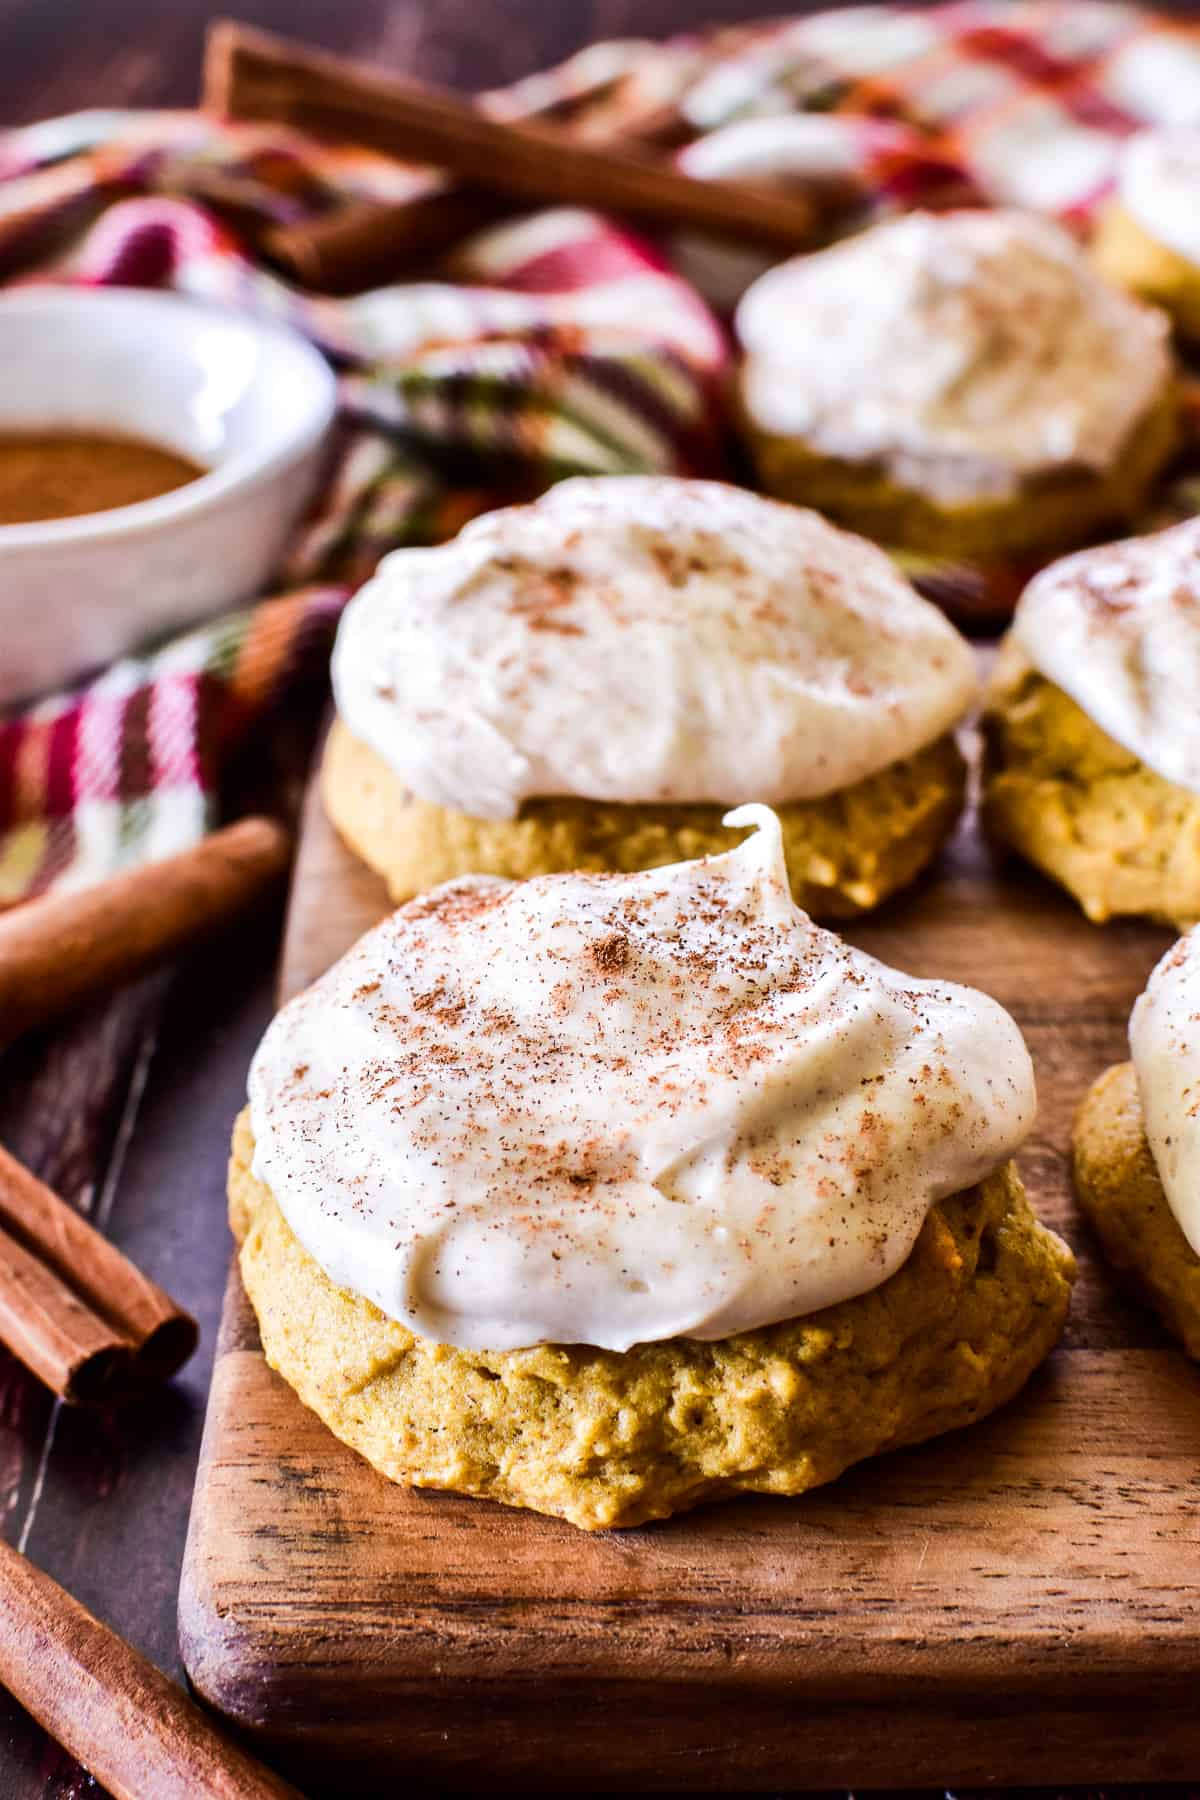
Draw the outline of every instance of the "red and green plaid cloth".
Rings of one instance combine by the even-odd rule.
[[[272,597],[124,660],[81,686],[0,718],[0,906],[59,885],[79,885],[191,843],[215,821],[222,767],[297,683],[323,671],[341,605],[387,549],[450,536],[469,516],[574,472],[725,473],[720,406],[728,342],[709,309],[654,249],[588,213],[561,209],[488,230],[455,252],[452,279],[408,283],[338,300],[303,294],[257,263],[251,250],[263,225],[293,222],[362,199],[403,201],[415,176],[382,157],[318,145],[282,128],[221,126],[198,115],[91,112],[0,136],[0,279],[168,287],[288,320],[324,348],[340,371],[344,409],[336,465],[319,510],[300,533]],[[593,137],[640,136],[677,147],[735,120],[804,111],[828,114],[851,149],[860,187],[858,219],[950,199],[1043,207],[1083,230],[1108,189],[1120,140],[1145,124],[1200,120],[1200,29],[1094,0],[964,0],[932,7],[856,7],[657,44],[633,41],[598,46],[487,101],[500,113],[540,112]],[[927,563],[914,570],[928,591],[962,613],[1017,587],[1026,570],[997,574]],[[1200,510],[1200,479],[1185,472],[1160,499],[1160,519]]]

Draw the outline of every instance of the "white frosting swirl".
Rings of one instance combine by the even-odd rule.
[[[814,1310],[879,1285],[907,1258],[931,1203],[991,1173],[1027,1136],[1036,1110],[1031,1064],[1016,1025],[996,1003],[972,990],[902,976],[813,924],[790,899],[778,821],[765,807],[745,806],[725,823],[758,828],[744,844],[719,857],[631,875],[558,875],[515,884],[477,877],[449,884],[396,912],[272,1022],[253,1064],[249,1086],[258,1176],[269,1185],[297,1235],[335,1282],[365,1296],[427,1340],[499,1350],[543,1342],[580,1342],[615,1349],[680,1335],[710,1340]]]
[[[1105,732],[1163,778],[1189,790],[1200,791],[1200,517],[1157,533],[1085,550],[1051,564],[1030,583],[1018,603],[1011,638],[1038,672],[1066,692]]]
[[[735,317],[744,351],[743,402],[751,421],[770,434],[798,437],[824,455],[882,466],[894,479],[947,505],[1013,494],[1032,476],[1067,466],[1107,471],[1163,390],[1171,369],[1166,318],[1102,282],[1072,238],[1056,224],[1029,214],[999,210],[908,214],[816,254],[796,258],[772,270],[747,292]]]
[[[1200,927],[1194,927],[1161,959],[1133,1010],[1130,1025],[1130,1041],[1149,1145],[1171,1210],[1191,1248],[1200,1256]]]
[[[1117,190],[1120,203],[1144,231],[1162,245],[1200,266],[1200,129],[1179,129],[1140,133],[1126,143],[1119,165]]]
[[[526,797],[575,796],[628,803],[792,801],[836,791],[923,747],[954,725],[973,697],[975,669],[966,643],[876,547],[831,527],[818,516],[723,484],[658,477],[605,477],[561,483],[534,505],[488,514],[442,548],[394,552],[347,609],[333,659],[338,712],[420,798],[480,817],[512,818]]]

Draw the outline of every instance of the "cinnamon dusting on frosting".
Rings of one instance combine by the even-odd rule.
[[[1013,1022],[980,994],[899,976],[812,924],[790,901],[777,822],[764,808],[744,808],[729,822],[760,829],[728,855],[640,875],[548,877],[519,885],[459,883],[400,910],[274,1022],[255,1061],[250,1086],[258,1174],[271,1186],[294,1230],[334,1280],[364,1294],[427,1338],[496,1349],[545,1340],[610,1346],[682,1334],[710,1339],[817,1308],[882,1282],[908,1253],[932,1200],[971,1184],[1004,1160],[1028,1129],[1034,1104],[1028,1060]],[[306,1057],[315,1085],[301,1092],[280,1077]]]
[[[624,932],[614,931],[591,946],[589,953],[596,968],[603,974],[615,974],[624,968],[629,960],[630,952],[629,938]]]
[[[1130,1044],[1145,1121],[1146,1134],[1169,1206],[1192,1250],[1200,1256],[1200,925],[1187,932],[1160,961],[1133,1010],[1130,1025]]]
[[[350,732],[372,747],[417,797],[479,817],[512,818],[524,799],[563,795],[631,804],[803,800],[846,787],[929,745],[958,721],[973,695],[974,673],[969,650],[942,615],[915,592],[884,553],[808,512],[724,484],[659,477],[610,477],[562,483],[535,503],[476,519],[451,545],[395,552],[350,605],[339,633],[333,672],[338,709]]]

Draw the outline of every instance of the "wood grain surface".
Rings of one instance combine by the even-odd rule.
[[[1045,882],[1012,866],[998,870],[969,821],[939,869],[911,895],[849,933],[859,944],[913,972],[975,982],[1011,1008],[1025,1030],[1038,1070],[1041,1113],[1021,1167],[1039,1209],[1078,1249],[1082,1271],[1065,1343],[1014,1406],[975,1429],[865,1466],[801,1501],[743,1500],[635,1531],[586,1536],[561,1523],[472,1500],[399,1490],[337,1442],[265,1365],[239,1281],[230,1282],[180,1604],[185,1658],[198,1690],[323,1791],[382,1791],[400,1775],[473,1787],[501,1768],[504,1788],[564,1786],[582,1763],[597,1787],[756,1788],[933,1782],[1183,1778],[1200,1765],[1200,1469],[1200,1374],[1114,1286],[1071,1202],[1067,1164],[1071,1112],[1095,1072],[1124,1053],[1127,1012],[1169,935],[1137,924],[1097,930]],[[387,909],[381,885],[338,841],[315,799],[309,800],[280,977],[285,997],[306,985]]]

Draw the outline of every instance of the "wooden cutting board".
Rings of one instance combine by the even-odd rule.
[[[1051,886],[1018,867],[998,871],[968,824],[933,877],[849,936],[905,970],[978,984],[1012,1010],[1025,1030],[1038,1072],[1042,1116],[1021,1165],[1040,1212],[1076,1246],[1082,1268],[1065,1343],[1014,1404],[987,1422],[928,1446],[882,1458],[797,1501],[749,1498],[634,1531],[587,1536],[559,1522],[470,1499],[399,1490],[336,1441],[266,1366],[236,1270],[229,1286],[182,1581],[180,1637],[196,1689],[312,1791],[346,1796],[423,1783],[471,1787],[744,1789],[1189,1779],[1200,1765],[1200,1374],[1113,1285],[1069,1196],[1070,1115],[1094,1074],[1124,1054],[1127,1012],[1168,936],[1147,927],[1091,928]],[[284,998],[306,985],[387,909],[382,886],[341,846],[310,795],[280,979]]]

